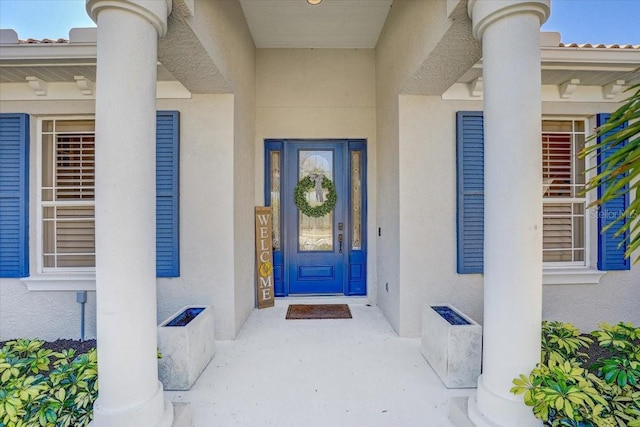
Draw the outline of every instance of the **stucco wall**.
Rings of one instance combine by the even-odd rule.
[[[545,285],[543,293],[543,318],[571,322],[584,331],[590,331],[596,329],[599,323],[603,321],[614,323],[621,321],[628,321],[640,326],[640,264],[632,265],[631,271],[614,271],[606,273],[601,279],[599,285]],[[573,102],[565,103],[543,102],[542,109],[544,115],[565,115],[569,113],[589,117],[601,112],[611,112],[617,108],[616,104],[602,102],[594,103]]]
[[[181,140],[180,159],[180,217],[181,277],[158,280],[158,321],[163,320],[185,304],[213,304],[216,308],[216,337],[222,339],[234,338],[237,330],[234,279],[234,253],[228,249],[234,240],[234,212],[230,208],[234,203],[234,186],[228,185],[234,172],[234,97],[230,95],[193,95],[192,99],[158,100],[158,109],[180,111]],[[80,307],[76,300],[75,292],[28,291],[24,283],[17,279],[0,279],[0,339],[23,337],[39,337],[43,339],[68,338],[80,338]],[[94,114],[94,101],[3,101],[1,111],[31,113],[30,182],[30,274],[37,275],[36,258],[37,227],[36,172],[37,117],[53,115]],[[86,338],[95,338],[95,292],[89,292],[86,308]],[[242,302],[253,307],[253,293]],[[253,200],[253,181],[249,187]]]
[[[444,302],[453,304],[481,323],[483,314],[483,278],[480,274],[462,275],[456,274],[456,170],[455,115],[458,110],[482,110],[482,101],[443,101],[437,96],[400,96],[399,170],[400,192],[400,280],[401,284],[399,333],[404,336],[418,336],[420,332],[421,312],[424,305]],[[640,324],[640,264],[627,272],[609,272],[602,277],[599,285],[545,285],[543,289],[543,319],[571,321],[585,331],[594,330],[600,321],[618,322],[622,320]],[[599,112],[612,111],[616,104],[606,103],[545,102],[543,106],[543,115],[562,115],[590,117]]]
[[[324,138],[363,138],[367,140],[368,207],[368,295],[371,301],[375,301],[376,219],[376,145],[375,110],[375,54],[373,50],[351,49],[328,50],[308,49],[258,49],[256,72],[257,77],[255,159],[256,171],[255,200],[258,205],[264,204],[264,139],[271,138],[311,139]]]
[[[403,178],[406,174],[402,157],[403,143],[400,138],[403,131],[399,125],[400,116],[398,96],[402,93],[440,93],[448,87],[480,57],[479,45],[471,38],[470,22],[462,3],[455,11],[447,10],[447,2],[395,0],[376,47],[376,90],[378,149],[379,164],[377,179],[379,195],[377,202],[378,225],[381,229],[381,235],[378,239],[378,304],[396,331],[401,331],[401,314],[405,309],[402,304],[414,292],[408,291],[406,297],[404,288],[419,285],[407,285],[400,267],[404,257],[408,255],[401,237],[402,229],[406,229],[402,222],[406,212],[421,214],[404,205],[406,197],[416,197],[415,185],[404,188]],[[421,122],[418,127],[425,128],[425,123]]]
[[[193,95],[193,100],[159,101],[159,107],[163,109],[177,109],[181,111],[180,210],[181,276],[177,278],[158,280],[158,321],[163,320],[181,307],[188,304],[211,304],[215,305],[216,329],[216,339],[231,339],[236,335],[234,298],[235,289],[234,255],[230,248],[234,243],[234,212],[232,208],[234,201],[234,187],[230,184],[234,171],[234,131],[233,127],[234,99],[232,95]]]
[[[418,336],[420,332],[422,307],[428,303],[450,303],[481,323],[483,314],[482,275],[457,275],[456,270],[456,169],[455,114],[458,110],[481,109],[480,103],[460,102],[444,102],[437,97],[402,95],[400,99],[400,130],[399,159],[400,200],[400,277],[401,285],[399,334],[405,336]]]
[[[0,340],[20,338],[37,338],[47,340],[59,338],[81,339],[81,306],[76,301],[76,292],[30,292],[23,283],[16,279],[0,279]],[[85,308],[85,335],[87,339],[95,338],[96,322],[95,292],[88,292]]]
[[[160,58],[167,63],[167,67],[195,93],[233,93],[233,141],[231,157],[227,159],[232,165],[231,173],[216,183],[233,190],[233,199],[221,207],[232,213],[232,221],[225,224],[234,231],[231,239],[219,242],[232,257],[228,266],[233,269],[228,285],[232,287],[232,292],[226,296],[233,307],[233,312],[225,313],[231,317],[232,329],[218,337],[226,339],[233,338],[239,331],[255,304],[253,254],[254,250],[253,213],[255,204],[254,187],[255,89],[255,46],[244,17],[239,1],[219,1],[198,0],[189,2],[189,8],[177,1],[178,8],[171,17],[168,37],[160,43]]]
[[[254,151],[256,82],[255,63],[256,51],[239,2],[235,1],[214,2],[208,1],[199,1],[196,5],[196,13],[204,19],[198,20],[197,33],[209,36],[205,40],[212,42],[206,45],[207,51],[227,78],[234,96],[233,137],[233,168],[232,181],[224,181],[233,191],[233,261],[234,282],[233,295],[234,306],[233,321],[233,335],[225,334],[219,338],[232,338],[238,333],[255,304],[254,277],[254,198]]]
[[[0,278],[0,339],[29,338],[54,339],[60,337],[80,339],[80,306],[76,301],[75,292],[30,292],[19,279]],[[28,113],[32,115],[30,123],[30,139],[29,208],[29,269],[32,276],[36,271],[36,247],[37,237],[36,233],[37,191],[36,158],[37,128],[36,115],[54,115],[64,113],[68,115],[93,115],[95,111],[93,99],[86,101],[58,101],[54,102],[38,101],[17,102],[11,101],[2,101],[0,112]],[[85,333],[88,339],[95,337],[95,292],[89,292],[86,307]]]

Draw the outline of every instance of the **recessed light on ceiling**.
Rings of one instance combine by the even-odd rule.
[[[321,3],[323,1],[321,0],[307,0],[307,2],[311,5],[317,5]]]

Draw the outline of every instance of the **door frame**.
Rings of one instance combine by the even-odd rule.
[[[284,244],[288,241],[284,224],[286,213],[281,203],[273,204],[271,188],[273,180],[277,183],[279,192],[273,192],[280,197],[279,202],[288,195],[283,193],[288,190],[293,198],[293,188],[289,188],[285,185],[286,167],[287,162],[294,164],[298,160],[285,158],[286,146],[293,143],[297,145],[308,143],[312,146],[321,143],[343,143],[346,156],[344,162],[350,172],[344,177],[347,181],[347,207],[348,223],[345,227],[345,242],[346,250],[343,286],[343,294],[349,296],[365,296],[367,292],[366,280],[367,242],[367,170],[366,139],[264,139],[264,198],[266,206],[274,206],[274,234],[279,229],[279,247],[274,242],[273,256],[275,296],[284,297],[289,295],[289,284],[287,279],[288,263]],[[359,158],[360,193],[360,239],[358,247],[354,247],[352,208],[352,195],[355,183],[353,179],[352,162]],[[277,176],[272,177],[272,169]],[[359,153],[358,157],[353,153]]]

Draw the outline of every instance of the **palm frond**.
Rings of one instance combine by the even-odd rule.
[[[581,158],[599,154],[598,164],[588,170],[597,172],[585,183],[584,193],[600,188],[601,190],[598,198],[589,205],[595,207],[619,197],[633,197],[626,210],[605,227],[603,231],[617,226],[616,237],[628,232],[629,238],[625,256],[629,257],[640,248],[640,222],[638,216],[640,212],[640,83],[630,86],[626,91],[632,93],[629,97],[587,140],[589,142],[599,138],[599,143],[588,145],[579,153]],[[633,262],[640,262],[640,254]]]

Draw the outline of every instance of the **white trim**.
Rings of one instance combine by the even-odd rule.
[[[600,103],[609,103],[614,104],[624,101],[626,95],[623,90],[612,98],[607,98],[603,97],[603,87],[592,85],[579,85],[572,94],[570,98],[562,98],[559,85],[549,84],[543,84],[541,88],[541,96],[542,102],[575,103],[595,102]],[[475,96],[470,92],[470,87],[473,83],[455,83],[441,95],[441,100],[458,100],[479,101],[483,99],[483,94],[480,93]]]
[[[612,69],[634,71],[640,61],[640,49],[605,48],[567,47],[541,47],[541,55],[542,67],[544,70],[549,63],[553,63],[560,62],[568,64],[588,64],[591,70],[593,65],[598,64],[608,69]]]
[[[607,272],[588,267],[562,267],[554,268],[545,266],[543,269],[543,285],[568,285],[572,284],[585,285],[599,285],[600,279]]]
[[[74,59],[93,59],[94,61],[97,56],[97,43],[45,43],[41,44],[17,44],[13,45],[7,44],[2,44],[2,61],[26,61],[52,59],[57,59],[59,58],[67,60]]]
[[[95,93],[91,94],[84,94],[78,87],[77,82],[53,82],[47,83],[47,95],[36,95],[26,80],[24,83],[0,83],[0,101],[30,101],[37,100],[41,101],[62,100],[87,100],[95,102]],[[158,81],[156,85],[157,99],[191,99],[193,94],[178,81]]]
[[[62,273],[37,274],[26,278],[19,280],[26,285],[29,291],[96,291],[96,284],[95,273],[90,273],[74,274],[66,272]]]
[[[602,276],[607,272],[596,269],[597,261],[597,242],[596,236],[597,230],[597,221],[595,216],[591,214],[592,208],[587,207],[596,199],[595,189],[586,193],[585,198],[585,265],[577,266],[566,263],[543,263],[543,285],[598,285]],[[595,115],[557,115],[543,115],[541,120],[585,120],[585,141],[586,145],[596,144],[594,140],[588,141],[595,128]],[[597,173],[593,169],[595,158],[595,154],[585,158],[585,178],[586,182]]]
[[[577,267],[584,268],[590,268],[592,261],[592,246],[590,217],[588,207],[594,192],[590,191],[582,199],[576,195],[572,197],[556,198],[545,198],[543,195],[543,204],[571,204],[571,218],[574,218],[573,205],[576,203],[584,203],[584,214],[584,261],[566,262],[547,262],[543,263],[543,268],[565,268],[572,269]],[[579,186],[584,187],[585,184],[576,184],[574,179],[577,178],[574,154],[579,153],[579,148],[575,146],[576,142],[575,135],[584,135],[585,144],[586,144],[591,132],[589,117],[582,115],[568,115],[562,116],[542,115],[541,119],[541,123],[545,121],[572,121],[572,128],[571,132],[550,130],[546,132],[547,133],[571,135],[571,157],[572,183],[575,192]],[[584,165],[586,173],[585,180],[588,180],[591,163],[589,158],[584,158]],[[574,125],[578,122],[582,122],[584,131],[577,131]],[[546,131],[542,130],[541,137]],[[572,246],[574,240],[572,234]]]
[[[598,244],[597,235],[598,231],[597,218],[592,213],[593,207],[590,207],[591,203],[597,199],[597,190],[590,190],[585,195],[585,228],[586,232],[585,239],[585,258],[586,266],[595,269],[597,265],[598,253]],[[595,114],[585,118],[585,147],[596,144],[596,140],[588,140],[595,131],[595,126],[591,125],[595,122]],[[585,186],[596,173],[594,169],[596,165],[597,159],[595,155],[585,157]]]
[[[155,28],[158,34],[159,38],[163,38],[167,32],[167,18],[171,12],[172,8],[172,0],[165,0],[164,3],[156,0],[152,2],[147,1],[140,4],[136,2],[116,2],[108,0],[87,0],[86,9],[92,20],[97,23],[100,12],[107,9],[114,10],[123,11],[129,14],[133,14],[143,18]]]
[[[43,224],[42,209],[43,205],[42,196],[42,174],[43,136],[42,125],[44,120],[62,120],[66,121],[77,120],[95,120],[95,115],[83,115],[65,116],[54,115],[50,116],[39,116],[37,119],[37,125],[36,132],[37,136],[36,155],[36,181],[32,188],[35,187],[36,193],[36,267],[37,275],[22,280],[26,281],[33,280],[43,285],[50,282],[57,283],[56,280],[79,280],[71,278],[78,276],[83,278],[90,274],[93,278],[93,289],[95,289],[95,267],[74,269],[46,268],[43,264]],[[52,290],[77,290],[75,289],[49,289]],[[91,290],[87,288],[76,289],[79,290]],[[46,277],[46,279],[38,279],[38,277]],[[65,277],[60,279],[62,273]],[[28,289],[31,290],[29,284],[27,284]],[[47,290],[45,289],[36,289],[39,290]],[[85,284],[81,286],[89,286]],[[52,274],[53,271],[57,272]]]
[[[541,70],[558,70],[589,71],[614,72],[633,72],[637,70],[637,65],[640,60],[640,49],[607,48],[578,48],[556,47],[543,47],[541,49]],[[481,59],[468,69],[482,70],[483,66],[483,60]],[[594,61],[587,61],[584,57],[595,57]],[[594,56],[593,52],[594,50],[598,52]],[[588,49],[590,52],[585,54]]]

